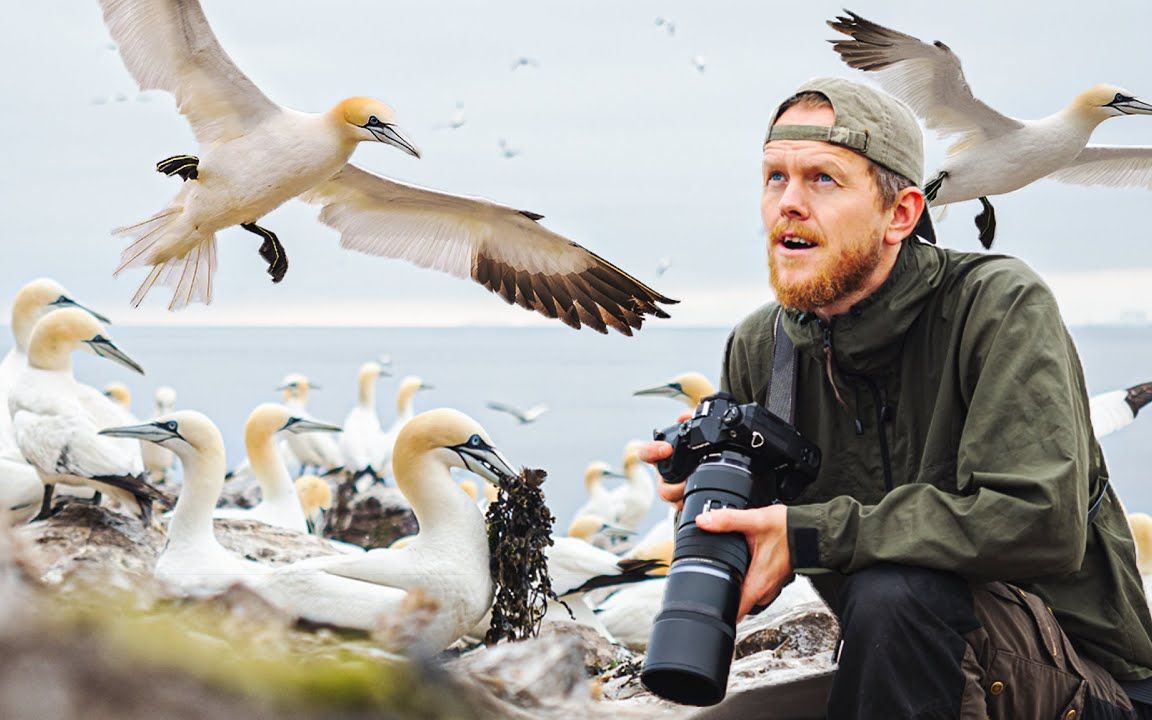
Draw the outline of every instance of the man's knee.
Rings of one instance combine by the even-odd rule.
[[[946,627],[961,635],[979,627],[974,611],[971,590],[966,580],[954,574],[920,567],[891,564],[879,564],[848,576],[841,590],[837,612],[845,633],[884,629],[890,627],[922,626],[926,629]]]

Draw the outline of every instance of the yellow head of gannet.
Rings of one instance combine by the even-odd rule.
[[[657,396],[674,398],[683,402],[691,408],[695,408],[703,398],[715,393],[715,389],[711,382],[702,374],[697,372],[687,372],[678,375],[670,381],[662,385],[635,391],[633,396]]]
[[[332,503],[332,491],[327,482],[315,475],[301,475],[294,483],[303,509],[306,516],[311,518],[319,511],[331,509]]]
[[[594,494],[602,488],[602,479],[605,477],[622,478],[623,475],[611,469],[607,463],[600,461],[596,461],[589,464],[586,468],[584,478],[584,483],[587,490],[590,495]]]
[[[1072,112],[1096,124],[1112,117],[1134,114],[1152,114],[1152,105],[1134,96],[1131,92],[1117,86],[1106,84],[1097,84],[1076,96],[1069,108]]]
[[[369,361],[361,365],[358,371],[358,401],[361,406],[374,407],[375,403],[375,384],[381,377],[391,375],[379,363]]]
[[[568,536],[590,542],[594,536],[602,534],[611,537],[625,538],[634,535],[634,532],[608,522],[603,518],[595,515],[583,514],[574,518],[568,529]]]
[[[287,403],[295,401],[302,405],[306,403],[310,389],[320,387],[310,383],[309,379],[305,375],[295,373],[284,376],[280,386],[275,389],[283,392],[283,401]]]
[[[393,109],[381,101],[369,97],[357,96],[345,99],[334,107],[334,114],[344,121],[345,136],[356,141],[378,141],[392,145],[415,157],[420,158],[422,153],[397,129]]]
[[[427,390],[434,389],[434,386],[423,382],[421,378],[417,376],[406,376],[402,381],[397,391],[396,402],[397,415],[411,414],[412,410],[412,404],[414,395],[421,390]]]
[[[245,441],[251,460],[254,451],[261,447],[276,433],[282,431],[294,434],[309,432],[340,432],[340,427],[297,415],[290,408],[274,403],[264,403],[253,410],[245,424]]]
[[[122,382],[112,382],[105,385],[102,393],[118,405],[126,409],[131,409],[131,393],[128,387]]]
[[[403,426],[397,438],[393,459],[397,484],[411,501],[412,482],[418,482],[421,474],[420,459],[433,452],[446,466],[465,469],[493,482],[520,475],[493,445],[487,433],[475,420],[461,412],[450,408],[441,408],[419,414]]]
[[[225,459],[223,438],[215,424],[207,417],[196,411],[183,410],[164,414],[150,422],[137,425],[103,429],[100,435],[136,439],[161,445],[177,454],[186,465],[193,462],[210,465],[214,471],[203,474],[205,478],[211,480],[219,477],[219,485],[223,485]],[[196,473],[189,473],[184,481],[188,482]]]
[[[38,320],[45,314],[54,310],[70,307],[83,309],[105,324],[111,324],[107,318],[81,305],[70,298],[65,289],[56,281],[46,278],[41,278],[25,284],[15,295],[11,312],[11,327],[17,349],[26,353],[33,328]]]
[[[28,362],[31,367],[47,370],[68,370],[71,366],[70,354],[75,350],[81,349],[112,360],[140,374],[144,374],[143,369],[110,341],[101,322],[84,309],[74,307],[51,312],[40,319],[33,328],[29,344]]]

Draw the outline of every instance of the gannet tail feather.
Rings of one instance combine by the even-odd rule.
[[[216,269],[216,237],[212,235],[194,246],[189,252],[182,257],[171,258],[154,266],[137,290],[132,299],[133,308],[139,306],[156,283],[175,288],[168,310],[179,310],[195,302],[212,303],[213,275]]]
[[[178,219],[183,208],[179,206],[172,206],[138,223],[114,229],[112,233],[116,236],[134,238],[133,242],[122,252],[121,263],[113,273],[117,275],[128,268],[154,264],[152,251],[156,249],[160,241],[165,235],[164,231]]]

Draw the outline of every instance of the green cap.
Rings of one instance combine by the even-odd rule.
[[[834,126],[775,125],[781,109],[775,111],[765,138],[765,144],[777,140],[810,140],[827,142],[854,150],[880,165],[909,179],[919,187],[923,181],[923,135],[915,117],[906,105],[890,95],[867,85],[837,78],[817,78],[804,83],[796,92],[819,92],[829,99],[835,115]],[[936,242],[928,211],[926,207],[915,232],[929,242]]]

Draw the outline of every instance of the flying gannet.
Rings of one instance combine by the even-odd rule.
[[[302,475],[309,470],[324,475],[330,474],[342,465],[342,458],[338,443],[331,433],[301,433],[288,435],[285,439],[289,449],[299,466],[298,474]],[[294,411],[296,415],[303,418],[312,419],[306,408],[310,391],[320,387],[301,374],[290,374],[284,378],[279,388],[283,393],[283,404]]]
[[[634,391],[633,396],[653,396],[668,397],[680,400],[690,408],[695,409],[703,398],[716,393],[715,389],[711,382],[702,374],[697,372],[688,372],[678,375],[670,381],[661,385]]]
[[[396,442],[395,465],[397,485],[410,503],[421,530],[403,549],[375,549],[359,555],[313,558],[280,568],[261,580],[258,590],[267,600],[311,622],[346,628],[373,629],[382,616],[400,613],[408,593],[419,590],[436,603],[436,611],[421,632],[421,649],[434,653],[445,648],[475,626],[491,605],[494,590],[490,573],[487,531],[483,516],[454,480],[449,468],[465,469],[494,482],[519,475],[491,443],[482,427],[471,418],[453,409],[437,409],[420,414],[405,426]]]
[[[285,406],[267,402],[253,410],[245,425],[245,445],[251,470],[260,484],[262,500],[252,508],[218,508],[213,516],[222,519],[248,519],[304,533],[308,532],[307,519],[295,487],[284,463],[276,448],[276,436],[281,432],[289,434],[321,432],[340,432],[339,427],[301,416]]]
[[[609,262],[539,224],[542,215],[477,198],[452,195],[383,178],[347,163],[359,142],[384,142],[418,158],[421,154],[397,127],[393,109],[376,99],[361,97],[346,98],[324,113],[304,113],[275,104],[237,66],[218,43],[197,0],[100,0],[104,20],[125,64],[141,88],[172,92],[200,147],[199,156],[178,155],[159,162],[157,170],[186,180],[171,204],[149,218],[115,231],[131,239],[117,270],[152,266],[132,301],[137,306],[156,282],[175,288],[169,309],[211,300],[216,263],[216,232],[237,225],[263,238],[260,249],[274,283],[282,280],[289,264],[277,235],[257,224],[263,216],[294,197],[321,206],[320,221],[340,232],[342,247],[370,254],[405,259],[420,266],[472,279],[512,303],[575,327],[586,325],[604,333],[609,326],[626,335],[641,327],[645,316],[668,317],[656,303],[675,303]]]
[[[526,410],[521,410],[518,408],[502,402],[491,401],[485,404],[490,409],[508,414],[515,418],[519,424],[529,424],[534,422],[549,409],[547,405],[541,404],[534,405]]]
[[[1079,94],[1068,107],[1039,120],[1021,120],[1003,115],[975,97],[964,76],[959,58],[942,42],[927,43],[848,12],[827,24],[853,39],[829,41],[850,67],[876,73],[882,87],[904,102],[941,136],[959,136],[948,152],[949,157],[924,187],[926,198],[935,207],[978,198],[983,209],[976,219],[980,242],[988,249],[994,238],[997,220],[988,196],[1009,193],[1044,177],[1075,184],[1152,187],[1152,146],[1116,146],[1087,144],[1095,127],[1108,118],[1134,114],[1152,114],[1152,105],[1121,88],[1100,83]]]
[[[54,484],[88,485],[101,493],[107,493],[128,507],[135,507],[146,523],[150,520],[153,501],[164,495],[147,482],[137,442],[100,437],[97,432],[108,425],[99,421],[82,398],[83,386],[73,378],[71,352],[82,350],[110,359],[138,373],[143,373],[142,368],[107,339],[103,326],[89,313],[78,308],[69,308],[46,314],[34,327],[28,348],[28,364],[12,387],[8,400],[16,440],[22,454],[38,470],[45,489],[38,519],[49,516]]]
[[[169,520],[166,544],[154,568],[153,574],[179,595],[200,596],[220,593],[236,582],[250,582],[252,577],[270,572],[271,568],[240,557],[221,546],[214,535],[213,510],[223,487],[225,471],[225,454],[222,436],[210,419],[198,412],[185,410],[166,414],[148,423],[101,430],[101,435],[132,439],[161,445],[179,456],[184,469],[184,482]]]
[[[1100,439],[1131,424],[1140,410],[1152,400],[1152,382],[1135,385],[1123,390],[1116,390],[1092,396],[1089,400],[1090,415],[1095,437]]]

